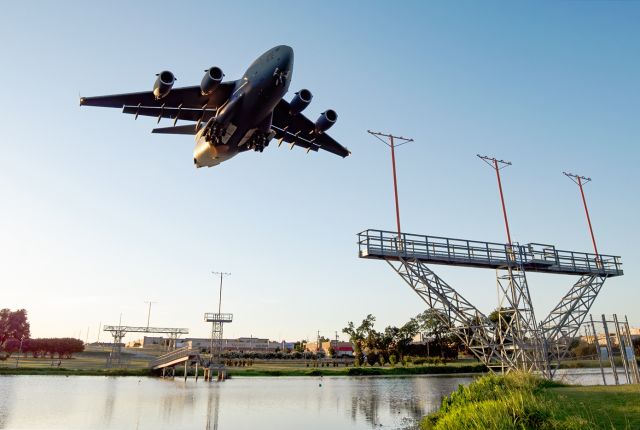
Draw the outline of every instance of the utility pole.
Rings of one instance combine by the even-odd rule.
[[[505,225],[506,229],[508,244],[511,250],[512,243],[506,209],[502,187],[501,183],[500,170],[506,167],[511,165],[513,163],[506,161],[497,159],[492,157],[484,156],[477,154],[477,156],[495,170],[497,178],[498,185],[502,208]]]
[[[148,312],[147,323],[147,327],[146,325],[147,330],[149,329],[150,317],[150,313],[152,304],[156,304],[158,302],[152,301],[146,301],[143,303],[147,303],[148,305]]]
[[[591,181],[591,178],[586,177],[570,173],[563,172],[564,175],[570,178],[573,182],[577,184],[579,188],[585,212],[592,241],[592,242],[596,256],[596,261],[599,262],[599,255],[594,234],[586,201],[585,195],[583,189],[583,185],[584,185]]]
[[[391,148],[391,154],[392,168],[395,204],[396,218],[398,237],[399,244],[401,242],[401,229],[400,218],[399,203],[397,187],[396,162],[395,161],[395,148],[414,141],[413,139],[400,136],[396,136],[391,134],[371,131],[372,130],[367,130],[367,132],[375,137],[386,145]],[[396,143],[397,139],[401,143]],[[388,139],[388,143],[384,138],[383,137]]]
[[[222,350],[223,344],[223,326],[222,322],[218,321],[212,321],[212,328],[210,350],[211,354],[211,358],[213,361],[214,337],[219,336],[218,354],[218,358],[221,359]],[[218,272],[212,271],[211,273],[215,276],[219,275],[220,279],[219,288],[219,298],[218,315],[218,319],[220,319],[223,278],[232,275],[228,272]],[[219,333],[216,332],[219,331]]]

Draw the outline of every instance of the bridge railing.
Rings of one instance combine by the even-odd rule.
[[[575,273],[603,273],[609,275],[622,275],[622,264],[619,256],[601,255],[579,252],[558,250],[552,245],[532,243],[524,245],[515,244],[511,245],[499,243],[402,233],[399,237],[397,232],[368,229],[358,234],[359,253],[361,257],[388,257],[401,256],[426,260],[434,262],[493,267],[523,265],[533,267],[540,271]]]
[[[166,354],[161,355],[151,362],[150,366],[152,367],[160,366],[182,358],[198,354],[199,350],[187,347],[183,347],[175,350]]]

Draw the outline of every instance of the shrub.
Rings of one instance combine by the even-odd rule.
[[[489,375],[478,379],[467,387],[461,386],[448,397],[443,399],[441,409],[437,412],[426,417],[420,426],[424,429],[562,429],[584,430],[590,428],[589,421],[577,416],[569,416],[559,419],[559,405],[540,393],[545,388],[562,385],[523,373],[515,373],[504,376]]]
[[[397,360],[395,354],[391,354],[389,357],[389,362],[392,367],[395,367]]]

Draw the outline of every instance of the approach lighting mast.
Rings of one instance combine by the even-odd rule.
[[[151,308],[152,304],[156,304],[158,302],[152,301],[145,301],[144,303],[148,304],[148,308],[147,325],[147,329],[149,326],[150,320],[150,316]]]
[[[231,314],[227,315],[221,315],[221,308],[222,294],[223,278],[231,275],[231,273],[225,272],[218,272],[212,271],[211,273],[215,276],[219,275],[220,279],[219,288],[219,293],[218,314],[206,313],[204,317],[206,322],[211,322],[212,324],[211,338],[210,345],[211,361],[213,361],[214,351],[214,343],[218,342],[218,359],[221,360],[223,344],[223,323],[231,322],[232,316]]]
[[[510,232],[508,220],[502,187],[501,183],[500,170],[506,167],[511,165],[513,163],[506,161],[497,159],[492,157],[484,156],[477,154],[477,156],[495,170],[496,174],[499,191],[504,219],[506,230],[508,243],[511,248],[512,242]]]
[[[396,169],[395,154],[395,148],[414,141],[413,139],[400,136],[396,136],[391,134],[371,131],[372,130],[367,130],[367,132],[375,137],[386,145],[391,148],[391,154],[392,168],[394,192],[396,217],[398,237],[398,240],[401,244],[401,230],[399,206]],[[388,143],[384,138],[388,138]],[[396,140],[401,142],[397,143],[396,144]]]
[[[586,216],[594,250],[596,256],[599,256],[595,238],[586,201],[585,195],[583,189],[583,185],[584,185],[591,181],[591,178],[574,174],[572,173],[563,172],[564,175],[570,178],[573,182],[577,184],[579,188]]]

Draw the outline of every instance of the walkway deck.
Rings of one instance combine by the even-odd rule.
[[[163,355],[159,356],[156,360],[152,361],[150,367],[154,370],[175,366],[182,363],[191,361],[199,359],[199,351],[196,349],[192,349],[188,347],[184,347],[173,351]]]
[[[552,245],[533,243],[523,245],[515,244],[511,246],[505,244],[402,233],[400,241],[397,232],[369,229],[358,234],[359,257],[373,259],[396,260],[400,258],[411,259],[415,258],[424,263],[495,269],[522,265],[526,271],[575,275],[596,275],[611,277],[623,275],[622,264],[619,256],[601,255],[579,252],[558,250]]]

